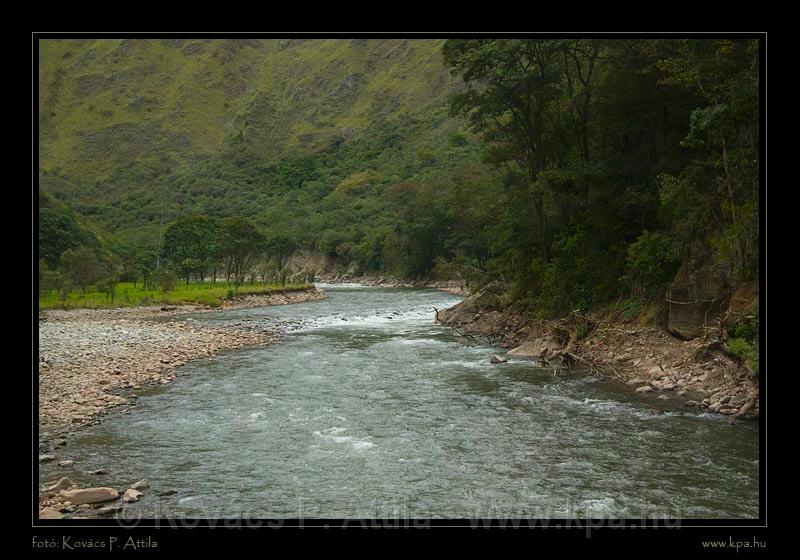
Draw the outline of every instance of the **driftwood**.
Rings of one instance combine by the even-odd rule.
[[[451,324],[446,325],[453,329],[456,333],[465,338],[469,340],[475,340],[475,337],[467,333],[460,331],[455,325]],[[446,324],[445,322],[439,319],[439,310],[434,306],[436,321],[437,321],[443,324]]]
[[[601,368],[595,364],[581,357],[575,353],[575,349],[578,339],[577,330],[579,324],[584,324],[590,330],[594,329],[595,324],[577,310],[573,310],[570,314],[567,319],[555,323],[550,326],[550,332],[560,339],[563,347],[543,357],[542,360],[549,366],[553,367],[550,362],[557,357],[561,357],[570,364],[580,363],[586,366],[590,369],[590,373],[595,373],[599,372]],[[619,377],[619,373],[611,366],[606,366],[610,369]]]

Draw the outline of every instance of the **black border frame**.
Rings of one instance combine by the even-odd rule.
[[[584,38],[623,39],[690,38],[699,39],[730,38],[759,40],[761,77],[760,82],[760,216],[761,240],[759,285],[761,302],[762,326],[759,437],[759,519],[721,519],[642,520],[574,519],[440,519],[420,520],[272,519],[258,520],[261,528],[332,528],[341,527],[384,528],[403,527],[436,528],[451,527],[496,529],[533,528],[540,534],[549,529],[563,537],[574,532],[607,536],[609,529],[631,529],[620,533],[629,536],[636,529],[646,529],[634,533],[639,536],[658,534],[676,543],[688,537],[698,545],[699,533],[729,534],[746,535],[745,541],[754,533],[764,535],[767,527],[767,454],[766,277],[766,217],[767,205],[766,188],[767,172],[766,111],[767,37],[766,32],[613,32],[559,33],[489,32],[483,33],[461,32],[272,32],[108,32],[32,32],[32,355],[32,529],[43,539],[55,529],[111,529],[124,530],[119,541],[141,531],[180,527],[181,523],[201,529],[248,528],[247,524],[221,519],[178,520],[158,519],[137,520],[128,524],[123,520],[39,520],[38,515],[38,371],[38,302],[37,295],[38,251],[34,242],[37,238],[38,218],[35,210],[38,206],[38,77],[39,41],[49,39],[112,39],[125,38],[148,39],[180,38],[191,39],[296,39],[300,38],[351,39],[536,38]],[[216,532],[217,539],[224,534],[252,535],[261,531],[233,531],[221,530]],[[676,532],[656,529],[684,529],[692,531],[677,531],[684,538],[676,539]],[[167,534],[183,531],[160,531],[159,539],[167,538]],[[201,537],[195,530],[192,537]]]

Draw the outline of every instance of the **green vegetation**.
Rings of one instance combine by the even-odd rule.
[[[62,294],[97,286],[113,297],[115,280],[171,293],[173,283],[222,278],[228,291],[257,280],[286,282],[288,257],[299,251],[318,252],[336,269],[357,274],[390,274],[402,277],[459,276],[475,287],[500,279],[510,287],[502,301],[515,302],[531,315],[555,316],[625,300],[623,315],[631,317],[661,301],[678,270],[712,266],[726,284],[755,279],[759,276],[759,42],[755,40],[586,40],[186,40],[47,40],[40,42],[40,257],[48,267],[40,270],[40,284]],[[100,265],[91,271],[60,263],[66,251],[88,246]]]
[[[730,338],[727,345],[731,352],[744,362],[746,362],[757,375],[759,370],[759,353],[756,346],[751,345],[745,338]]]
[[[510,280],[518,298],[545,314],[557,315],[611,301],[625,294],[654,296],[664,292],[682,261],[719,264],[725,276],[740,281],[758,276],[758,108],[759,46],[756,40],[623,40],[453,40],[444,45],[445,59],[467,83],[467,89],[452,98],[453,112],[465,115],[487,144],[487,159],[504,172],[495,192],[503,212],[484,222],[486,243],[493,246],[486,268]]]
[[[749,309],[747,314],[739,319],[734,325],[727,329],[728,340],[727,345],[731,352],[744,362],[746,362],[757,375],[759,371],[759,315],[758,308]]]
[[[160,287],[156,289],[145,289],[141,283],[135,285],[131,282],[120,282],[114,288],[115,298],[109,292],[98,289],[91,289],[82,294],[78,292],[69,292],[64,299],[57,293],[51,292],[39,296],[39,308],[103,308],[148,305],[187,304],[198,304],[216,307],[220,305],[224,299],[233,299],[235,293],[224,284],[208,282],[184,284],[179,283],[164,292]],[[267,294],[277,292],[303,290],[312,286],[304,284],[253,283],[237,286],[236,294],[240,295]]]

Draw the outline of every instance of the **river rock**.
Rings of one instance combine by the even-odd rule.
[[[492,355],[490,362],[493,364],[506,363],[507,359],[498,355]]]
[[[643,385],[645,386],[640,387],[635,390],[636,393],[641,393],[650,392],[654,389],[652,387],[648,385]]]
[[[144,490],[149,488],[149,483],[145,480],[143,479],[136,482],[129,487],[130,489],[137,490]]]
[[[43,454],[39,455],[39,463],[42,463],[54,461],[56,458],[56,456],[51,454]]]
[[[100,503],[117,499],[119,496],[119,492],[113,488],[105,487],[98,487],[94,488],[89,488],[69,490],[63,490],[58,494],[76,505]]]
[[[55,508],[47,507],[40,510],[39,515],[39,519],[61,519],[65,516]]]
[[[62,477],[59,481],[52,485],[41,489],[40,494],[46,497],[52,496],[58,493],[71,487],[73,483],[69,478]]]
[[[550,338],[537,338],[524,342],[506,353],[509,356],[528,359],[540,359],[555,351],[561,349],[561,344]]]
[[[121,504],[113,504],[111,505],[102,507],[97,510],[97,514],[98,513],[102,515],[106,515],[118,513],[123,510]]]
[[[103,475],[108,474],[107,470],[103,468],[100,468],[95,470],[89,471],[89,474],[94,475]]]
[[[708,264],[699,265],[687,258],[682,264],[667,294],[667,299],[669,304],[667,327],[670,333],[685,340],[696,338],[703,334],[706,326],[712,324],[728,304],[727,297],[722,297],[726,290],[725,280],[727,276],[725,271]]]
[[[123,496],[123,501],[127,503],[132,503],[137,502],[140,497],[144,495],[143,493],[139,491],[132,488],[128,488],[130,489],[126,490]]]
[[[497,281],[493,281],[488,284],[478,292],[466,298],[461,302],[450,308],[438,312],[436,319],[441,322],[459,324],[470,323],[475,319],[477,315],[486,310],[493,308],[496,303],[498,298],[505,290],[505,285]]]
[[[76,511],[77,510],[77,506],[76,506],[70,502],[66,501],[68,502],[64,502],[58,506],[58,511],[62,513],[71,513]]]
[[[75,461],[71,460],[63,460],[58,462],[58,466],[61,467],[69,467],[73,465]]]

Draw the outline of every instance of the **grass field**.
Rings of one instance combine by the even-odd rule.
[[[202,283],[178,284],[174,289],[166,293],[159,289],[145,290],[141,282],[134,287],[133,283],[118,283],[113,302],[104,292],[88,291],[82,295],[78,292],[71,292],[65,300],[61,300],[55,291],[47,295],[39,297],[39,308],[66,308],[70,309],[85,308],[106,308],[161,304],[175,304],[190,303],[214,306],[218,306],[233,292],[233,288],[224,282],[204,282]],[[258,283],[238,286],[235,291],[235,295],[254,294],[266,294],[284,291],[295,291],[314,287],[310,284],[287,284],[283,286],[277,283]]]

